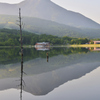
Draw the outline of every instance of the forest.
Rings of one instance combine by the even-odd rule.
[[[39,34],[32,33],[25,31],[24,30],[22,34],[23,40],[23,45],[34,45],[38,42],[50,42],[50,44],[55,45],[60,45],[75,44],[84,44],[89,42],[90,40],[86,38],[76,38],[65,36],[61,37],[50,35],[43,34],[39,35]],[[19,30],[11,29],[0,29],[0,46],[20,46],[20,32]]]

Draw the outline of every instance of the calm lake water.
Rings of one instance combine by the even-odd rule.
[[[24,56],[23,57],[24,61],[23,66],[23,73],[21,73],[21,55],[20,48],[3,48],[1,49],[0,50],[0,100],[100,100],[100,51],[94,51],[92,47],[91,51],[89,48],[50,48],[50,50],[40,51],[42,50],[37,50],[34,48],[24,48],[23,51]],[[21,85],[23,90],[21,92]]]

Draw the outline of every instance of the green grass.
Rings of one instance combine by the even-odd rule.
[[[80,45],[76,44],[77,45],[73,44],[75,45],[69,45],[69,47],[100,47],[100,44],[78,44]]]

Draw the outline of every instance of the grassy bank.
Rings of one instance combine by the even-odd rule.
[[[76,44],[72,45],[69,45],[69,47],[100,47],[100,44],[83,44],[77,45],[79,44],[75,45]]]

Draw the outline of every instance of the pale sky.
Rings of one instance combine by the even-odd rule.
[[[100,4],[100,0],[50,0],[52,1],[66,9],[69,10],[76,12],[78,12],[91,19],[95,21],[100,24],[100,12],[99,8]],[[22,1],[25,1],[23,0],[0,0],[0,2],[11,3],[18,3]]]

